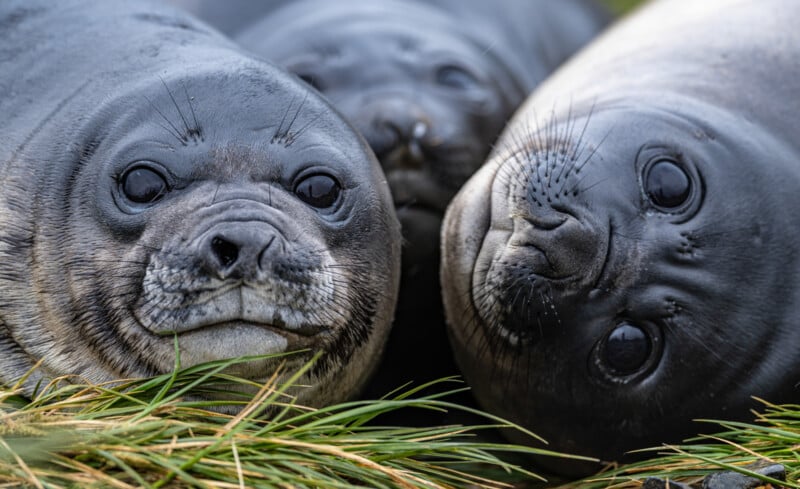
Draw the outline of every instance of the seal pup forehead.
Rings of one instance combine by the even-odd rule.
[[[0,122],[8,143],[0,151],[3,186],[0,217],[1,290],[0,381],[12,385],[40,360],[41,366],[24,386],[30,396],[39,380],[72,373],[92,382],[171,371],[175,363],[174,341],[177,337],[183,365],[249,354],[265,354],[306,348],[326,353],[298,391],[301,401],[319,406],[354,395],[370,374],[388,333],[399,279],[399,227],[381,169],[361,137],[315,92],[275,66],[252,59],[224,38],[175,10],[145,2],[71,0],[63,2],[4,2],[0,7],[0,19],[13,19],[0,34],[2,45],[20,48],[0,61],[1,106],[12,115]],[[243,365],[236,373],[258,381],[269,377],[277,364],[259,360]]]

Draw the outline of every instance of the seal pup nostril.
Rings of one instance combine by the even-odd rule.
[[[211,250],[214,256],[224,268],[229,268],[235,263],[239,255],[239,246],[221,237],[217,236],[211,240]]]
[[[221,222],[209,236],[200,237],[202,243],[199,252],[199,258],[205,265],[207,273],[223,280],[228,279],[255,279],[263,272],[268,270],[282,247],[276,231],[267,225],[255,222],[240,223],[232,222]]]
[[[426,116],[415,109],[406,109],[404,115],[393,114],[387,109],[383,109],[377,114],[373,124],[376,129],[391,135],[380,142],[373,140],[373,146],[380,161],[386,171],[397,170],[419,170],[425,167],[427,158],[426,149],[430,148],[430,141],[426,140],[430,124],[427,120]]]

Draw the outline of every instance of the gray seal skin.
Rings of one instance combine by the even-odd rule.
[[[751,395],[775,402],[798,402],[800,377],[798,313],[800,309],[800,231],[795,214],[800,205],[800,63],[799,5],[791,0],[715,0],[700,2],[662,0],[631,16],[576,56],[536,91],[510,122],[487,165],[474,175],[450,204],[443,227],[442,281],[450,334],[457,360],[481,405],[536,432],[550,442],[549,448],[614,460],[629,460],[626,451],[681,440],[707,429],[692,419],[753,419],[748,409],[758,406]],[[597,468],[547,461],[549,466],[569,474]]]
[[[447,341],[438,275],[440,252],[439,234],[445,208],[458,189],[483,162],[508,118],[534,87],[605,25],[609,15],[590,0],[507,0],[488,2],[481,0],[352,0],[332,2],[326,0],[272,1],[273,10],[233,35],[235,40],[254,53],[279,64],[317,88],[358,128],[376,153],[387,176],[403,231],[402,278],[396,317],[387,352],[370,394],[380,395],[410,380],[420,382],[457,373]]]
[[[174,342],[177,337],[183,367],[217,359],[309,349],[307,354],[290,357],[289,368],[301,365],[316,351],[326,354],[299,383],[310,387],[299,389],[300,402],[319,406],[351,397],[362,387],[379,357],[391,323],[399,279],[400,230],[381,168],[364,141],[318,94],[277,67],[244,55],[232,42],[176,9],[144,2],[19,0],[0,4],[0,114],[2,190],[0,199],[0,382],[12,385],[39,361],[41,365],[22,387],[31,396],[37,381],[71,373],[92,382],[170,372],[175,364]],[[232,372],[258,381],[271,377],[278,361],[249,361]]]

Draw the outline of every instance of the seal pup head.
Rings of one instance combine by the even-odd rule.
[[[544,437],[553,449],[619,461],[627,451],[681,440],[698,432],[697,418],[727,418],[747,415],[754,395],[790,400],[798,373],[797,363],[782,348],[799,343],[788,304],[798,304],[798,276],[784,271],[798,262],[790,242],[797,242],[797,227],[784,209],[800,204],[800,198],[785,189],[798,181],[791,151],[764,129],[741,131],[738,117],[686,97],[659,104],[607,104],[538,124],[531,117],[512,126],[492,159],[465,186],[448,209],[443,230],[442,282],[450,332],[458,362],[480,403],[490,411],[506,416]],[[599,468],[549,460],[540,462],[562,472],[579,473]]]
[[[631,15],[563,66],[529,98],[501,136],[496,153],[455,198],[444,221],[442,278],[449,324],[456,353],[475,394],[484,406],[519,422],[551,441],[549,447],[624,462],[627,450],[677,443],[706,429],[694,419],[752,420],[753,395],[774,403],[797,402],[800,376],[798,314],[800,303],[799,227],[795,215],[800,202],[800,143],[797,138],[797,89],[800,10],[789,0],[769,0],[768,5],[746,1],[711,0],[700,3],[660,0]]]
[[[363,134],[380,160],[388,180],[409,248],[404,251],[403,263],[426,263],[431,253],[437,254],[440,224],[446,205],[461,185],[477,169],[514,108],[523,100],[526,89],[519,77],[501,58],[486,48],[468,28],[436,7],[422,2],[379,1],[331,2],[312,0],[293,3],[269,15],[237,36],[237,40],[246,48],[288,69],[323,93]]]
[[[3,164],[2,237],[0,372],[2,383],[13,384],[37,361],[42,366],[24,386],[30,395],[39,378],[73,374],[94,382],[169,372],[175,364],[175,339],[183,366],[233,357],[307,349],[309,353],[290,357],[290,367],[302,365],[316,352],[325,352],[297,390],[302,402],[319,406],[355,395],[372,371],[388,334],[399,280],[399,227],[380,166],[362,138],[318,94],[274,66],[245,57],[222,38],[193,25],[191,20],[167,22],[175,12],[148,12],[146,4],[94,5],[115,21],[90,22],[89,52],[121,60],[112,67],[79,64],[89,57],[69,50],[62,65],[43,64],[61,74],[60,84],[31,84],[40,99],[61,101],[27,115],[33,130],[22,139],[21,149]],[[258,381],[270,378],[279,361],[255,361],[240,365],[233,373]],[[52,14],[81,17],[83,11],[67,7]],[[84,33],[67,31],[71,44],[79,43]],[[159,51],[142,49],[141,43],[158,45]],[[128,29],[136,34],[116,41]]]

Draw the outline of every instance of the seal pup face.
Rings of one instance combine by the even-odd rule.
[[[450,206],[444,223],[442,277],[450,331],[459,364],[482,406],[526,426],[549,441],[549,448],[617,460],[630,450],[678,441],[697,432],[692,419],[746,414],[752,395],[787,396],[787,384],[769,381],[787,365],[777,345],[792,337],[792,322],[784,319],[786,292],[797,279],[782,272],[785,263],[794,263],[793,251],[784,246],[786,232],[794,226],[785,212],[787,174],[778,170],[784,162],[763,161],[787,157],[766,131],[755,129],[743,136],[736,119],[709,106],[680,111],[608,106],[593,113],[550,121],[538,128],[516,124],[492,160],[469,181]],[[541,460],[555,470],[580,473],[598,468]],[[710,123],[690,115],[706,114]]]
[[[324,94],[365,137],[377,155],[386,174],[408,246],[404,248],[403,265],[429,263],[432,256],[438,256],[438,238],[442,217],[448,203],[458,189],[481,164],[508,117],[524,95],[524,90],[511,69],[478,42],[470,32],[431,6],[408,2],[381,2],[377,5],[347,4],[332,6],[317,2],[313,5],[319,10],[296,18],[281,13],[245,31],[238,39],[245,47],[287,68]]]
[[[95,381],[172,371],[175,360],[174,341],[177,337],[183,367],[217,359],[309,349],[308,354],[291,357],[290,367],[305,363],[315,351],[326,352],[297,390],[302,402],[320,405],[350,397],[364,383],[381,352],[392,316],[399,275],[399,229],[379,167],[362,139],[321,100],[295,81],[246,63],[226,73],[211,62],[188,75],[146,82],[97,106],[70,137],[74,150],[48,153],[54,160],[44,181],[53,183],[42,190],[65,204],[41,209],[41,234],[18,253],[32,252],[35,286],[41,314],[30,322],[9,306],[3,310],[3,319],[26,354],[43,362],[42,372],[55,375],[73,373]],[[259,381],[270,377],[279,361],[247,362],[232,373]],[[46,259],[63,265],[56,268],[36,264]]]

